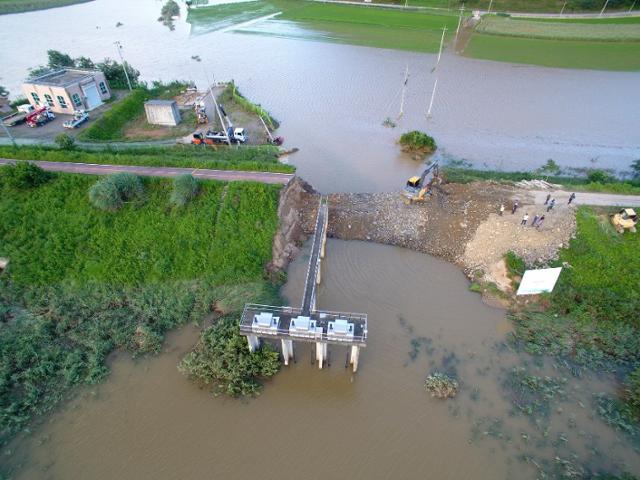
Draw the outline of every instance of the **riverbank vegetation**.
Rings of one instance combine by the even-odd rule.
[[[93,0],[0,0],[0,15],[17,13],[61,7],[81,3],[86,3]]]
[[[496,16],[485,16],[477,26],[465,50],[465,54],[477,58],[554,67],[633,71],[640,70],[640,18],[616,18],[568,20],[557,19],[553,21],[534,19],[519,19]]]
[[[277,156],[279,150],[273,146],[244,146],[240,148],[208,148],[190,145],[177,145],[164,147],[121,147],[96,150],[77,147],[70,151],[53,147],[27,146],[0,146],[0,157],[21,160],[33,160],[121,165],[156,166],[189,168],[220,169],[246,171],[262,171],[292,173],[296,170],[293,166],[280,163]]]
[[[491,0],[449,0],[407,0],[406,5],[451,10],[457,10],[464,4],[467,10],[488,10],[490,2],[492,12],[519,12],[542,13],[559,13],[564,9],[564,13],[593,12],[598,12],[602,9],[603,1],[596,0]],[[607,6],[607,11],[627,11],[634,6],[633,0],[612,0]],[[376,3],[383,3],[399,5],[405,5],[404,0],[376,0]],[[636,9],[640,9],[640,6],[636,5]]]
[[[139,178],[135,198],[126,198],[118,209],[100,210],[90,204],[88,191],[99,181],[96,177],[65,174],[47,174],[43,182],[12,182],[8,178],[41,178],[32,174],[33,166],[1,167],[0,173],[0,255],[10,260],[0,279],[0,443],[6,442],[15,432],[25,427],[34,416],[49,411],[76,386],[97,383],[108,375],[107,357],[115,348],[136,354],[159,351],[165,331],[189,321],[200,321],[213,310],[237,315],[245,301],[278,302],[276,288],[263,279],[265,266],[271,257],[271,243],[277,224],[278,186],[241,182],[226,185],[220,182],[199,182],[198,193],[178,209],[170,202],[173,185],[169,179]]]
[[[552,173],[543,171],[544,167],[535,171],[501,171],[479,170],[454,166],[444,166],[443,172],[448,182],[457,183],[467,183],[475,181],[491,180],[501,182],[518,182],[522,180],[542,180],[563,186],[569,190],[578,191],[623,194],[640,194],[640,178],[629,180],[621,180],[604,171],[598,169],[586,170],[582,176],[570,176],[562,175],[560,170]]]
[[[161,22],[171,30],[176,29],[173,22],[173,18],[180,15],[180,8],[178,4],[173,0],[168,0],[161,9],[161,14],[157,21]]]
[[[249,113],[253,113],[259,116],[267,125],[272,130],[279,128],[279,122],[268,112],[260,105],[252,102],[242,95],[233,81],[231,81],[219,96],[217,100],[227,106],[231,103],[236,105]]]

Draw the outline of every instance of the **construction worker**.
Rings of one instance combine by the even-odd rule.
[[[554,208],[556,201],[556,199],[554,198],[552,198],[548,205],[547,210],[547,212],[549,212]]]
[[[575,193],[571,193],[570,198],[569,196],[568,204],[570,205],[576,197],[576,194]]]
[[[538,226],[537,225],[537,223],[540,217],[536,214],[533,218],[531,226],[534,227]]]
[[[502,216],[505,209],[505,207],[504,203],[501,203],[499,211],[499,215]]]
[[[537,223],[536,228],[539,229],[541,228],[545,218],[545,216],[543,215],[538,219]]]
[[[551,198],[551,194],[549,193],[546,198],[546,199],[544,203],[544,205],[547,205],[549,201]]]
[[[521,222],[521,226],[526,226],[527,222],[529,218],[529,217],[528,213],[525,213]]]
[[[519,204],[518,200],[515,200],[512,207],[512,214],[516,214],[515,213],[519,206]]]

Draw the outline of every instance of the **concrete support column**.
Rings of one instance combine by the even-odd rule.
[[[316,358],[318,363],[319,369],[323,369],[323,364],[326,360],[327,358],[328,346],[326,343],[322,342],[316,342]]]
[[[250,352],[255,352],[259,347],[260,346],[260,342],[259,338],[255,335],[247,335],[247,338]]]
[[[353,367],[353,371],[354,373],[357,371],[358,367],[359,353],[360,347],[358,346],[351,346],[350,362]]]
[[[282,349],[282,353],[285,365],[289,365],[289,360],[293,358],[293,340],[281,339]]]

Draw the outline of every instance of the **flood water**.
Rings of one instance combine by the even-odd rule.
[[[279,133],[285,136],[288,147],[299,147],[301,152],[291,157],[301,175],[322,191],[380,191],[395,188],[422,167],[418,163],[400,154],[395,142],[402,132],[412,129],[426,130],[435,137],[440,147],[438,154],[448,158],[466,159],[478,166],[508,170],[537,168],[551,157],[563,166],[612,168],[623,172],[640,154],[640,100],[640,73],[562,70],[474,60],[446,53],[438,68],[438,87],[431,120],[425,116],[436,75],[431,73],[436,55],[377,49],[312,41],[318,34],[308,33],[311,40],[280,38],[268,35],[234,33],[229,30],[193,35],[183,16],[173,33],[156,20],[162,3],[156,0],[136,0],[135,5],[125,0],[97,0],[65,8],[0,17],[0,82],[16,93],[29,68],[46,62],[46,49],[57,49],[75,56],[86,55],[96,60],[117,55],[113,41],[123,42],[125,59],[141,71],[143,80],[193,79],[204,89],[207,73],[219,80],[234,79],[245,94],[268,108],[283,123]],[[381,126],[385,118],[399,115],[400,92],[406,65],[410,70],[405,113],[394,130]],[[24,32],[29,31],[29,42],[24,41]],[[202,62],[190,59],[197,54]],[[285,27],[281,35],[291,35]]]
[[[536,465],[551,473],[559,461],[591,468],[640,473],[640,459],[627,442],[592,414],[592,393],[616,390],[608,377],[586,373],[578,380],[549,360],[541,361],[513,352],[504,342],[510,327],[503,311],[485,306],[456,267],[431,257],[395,247],[333,240],[329,243],[318,300],[321,309],[368,312],[370,337],[356,376],[344,367],[346,351],[335,346],[330,353],[330,367],[321,371],[310,364],[311,350],[297,345],[297,361],[268,382],[260,398],[243,401],[214,397],[185,380],[175,366],[196,341],[199,331],[191,326],[168,335],[163,355],[135,360],[118,353],[113,360],[109,381],[85,391],[12,445],[4,461],[18,469],[16,479],[250,478],[457,479],[535,478],[541,475]],[[189,25],[180,20],[172,33],[156,21],[161,1],[100,0],[62,9],[0,17],[0,82],[15,90],[28,67],[44,62],[47,47],[97,59],[114,55],[113,40],[123,42],[127,59],[141,71],[144,79],[193,79],[203,86],[206,70],[222,81],[234,78],[246,95],[265,105],[281,122],[288,146],[302,149],[290,158],[302,176],[323,192],[394,190],[421,166],[398,152],[395,140],[401,132],[415,127],[433,133],[446,156],[470,159],[481,167],[532,168],[551,158],[574,167],[604,166],[623,169],[640,154],[639,74],[547,69],[477,61],[445,54],[439,69],[439,89],[431,121],[424,116],[433,79],[434,56],[256,35],[217,32],[191,36]],[[510,394],[502,385],[513,366],[525,366],[532,374],[567,377],[566,394],[537,425],[513,411]],[[447,401],[432,399],[423,388],[425,377],[435,369],[456,374],[462,384],[458,397]],[[283,294],[294,305],[301,299],[307,256],[304,251],[291,266]],[[380,126],[385,117],[397,114],[399,90],[407,63],[411,70],[405,115],[394,130]],[[20,31],[30,30],[30,41],[25,43]],[[199,54],[201,64],[190,59]]]
[[[568,382],[568,401],[554,405],[549,429],[545,433],[520,416],[510,416],[508,394],[499,387],[506,372],[524,359],[500,345],[510,327],[503,312],[483,305],[477,295],[469,292],[463,274],[454,266],[425,255],[389,246],[332,240],[329,244],[318,306],[340,310],[365,311],[369,313],[369,344],[361,355],[360,371],[354,376],[345,366],[346,348],[330,347],[330,367],[321,371],[310,364],[311,350],[302,344],[296,346],[296,363],[286,367],[266,385],[261,397],[245,401],[214,397],[187,381],[175,367],[197,339],[198,330],[191,326],[168,336],[163,355],[134,361],[122,353],[113,361],[111,378],[72,401],[43,426],[13,446],[12,463],[24,465],[17,478],[167,479],[180,478],[302,478],[315,479],[338,478],[369,479],[400,478],[481,479],[536,478],[536,469],[519,458],[526,453],[539,462],[557,456],[599,468],[622,468],[640,473],[640,461],[629,445],[578,404],[589,404],[592,391],[611,391],[611,387],[594,376]],[[457,373],[462,388],[456,399],[444,401],[431,398],[422,387],[427,373],[435,369]],[[307,257],[303,253],[291,267],[284,293],[294,305],[300,301]],[[530,366],[536,375],[553,372],[544,365]],[[422,342],[418,352],[412,357],[412,340]],[[560,435],[567,439],[556,446]],[[568,425],[569,418],[576,422],[573,428]]]

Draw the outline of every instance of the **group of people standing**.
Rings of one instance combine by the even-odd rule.
[[[535,228],[540,229],[545,221],[545,214],[540,215],[535,214],[530,225]],[[546,214],[552,211],[556,204],[556,199],[550,194],[548,194],[544,203],[546,207]],[[527,226],[530,217],[527,211],[523,217],[521,222],[521,226]],[[515,200],[512,205],[511,212],[513,216],[520,206],[518,200]],[[572,192],[568,200],[568,206],[577,198],[575,193]],[[499,215],[502,216],[505,210],[505,205],[502,203],[499,210]]]

